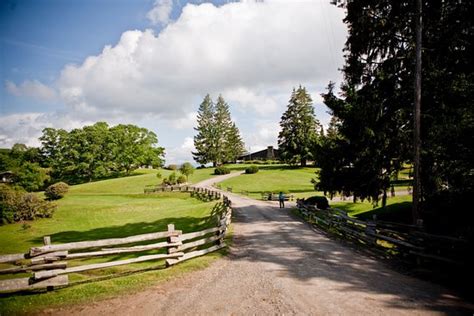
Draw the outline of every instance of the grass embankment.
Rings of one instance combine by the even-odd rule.
[[[296,168],[285,165],[258,165],[260,170],[254,174],[244,174],[221,182],[222,189],[230,187],[234,193],[240,193],[243,191],[248,191],[251,198],[260,199],[263,192],[282,192],[295,195],[297,197],[303,197],[316,195],[311,179],[315,177],[316,168],[312,167],[300,168]],[[230,165],[228,169],[235,170],[243,170],[250,165]]]
[[[167,224],[174,223],[177,229],[187,232],[200,230],[215,225],[208,217],[215,202],[205,203],[191,197],[185,193],[166,193],[143,195],[144,185],[157,184],[156,171],[150,170],[140,170],[133,176],[72,186],[66,197],[58,201],[58,209],[52,218],[23,223],[19,223],[0,226],[0,254],[27,252],[30,247],[42,245],[42,237],[47,235],[51,237],[53,243],[59,243],[120,237],[167,230]],[[185,262],[170,269],[145,272],[98,282],[77,285],[51,292],[31,295],[18,294],[0,297],[0,314],[25,313],[48,307],[88,302],[122,293],[128,293],[148,287],[160,281],[174,277],[187,271],[198,269],[206,266],[215,259],[222,256],[223,252],[219,252]],[[72,274],[69,280],[73,282],[108,276],[113,273],[122,273],[132,270],[158,268],[163,266],[163,261],[156,261]],[[147,253],[119,255],[93,259],[80,259],[71,262],[71,266],[81,264],[103,262],[130,258],[145,254],[159,253],[163,251],[152,251]],[[195,182],[211,177],[212,169],[196,170],[194,175],[190,177],[190,181]],[[162,176],[167,176],[171,171],[161,170]],[[29,275],[23,274],[16,277]]]
[[[323,192],[319,192],[315,191],[311,179],[316,177],[317,168],[312,167],[298,168],[280,164],[278,165],[258,165],[260,170],[255,174],[244,174],[221,182],[222,190],[231,187],[234,193],[240,194],[244,191],[248,191],[251,198],[260,199],[263,192],[278,192],[282,191],[288,194],[292,194],[297,198],[304,198],[317,195],[323,196]],[[407,190],[404,185],[403,187],[396,187],[396,194],[398,195],[393,198],[389,197],[385,208],[374,206],[370,201],[359,202],[353,203],[351,199],[344,201],[329,201],[331,206],[345,210],[352,216],[364,219],[372,219],[372,215],[377,215],[377,219],[393,221],[410,221],[411,196],[407,194]],[[239,164],[226,166],[232,170],[244,170],[250,164]],[[399,179],[408,179],[409,168],[405,168],[400,174]]]

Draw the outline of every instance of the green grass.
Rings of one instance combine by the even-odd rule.
[[[260,171],[254,174],[245,174],[223,181],[221,185],[223,189],[231,187],[234,193],[240,193],[243,191],[248,191],[250,197],[260,199],[263,192],[278,192],[282,191],[286,193],[291,193],[298,196],[307,194],[311,196],[316,194],[311,179],[315,177],[316,168],[307,167],[305,168],[295,168],[282,165],[259,165]],[[235,170],[242,169],[250,165],[234,165],[230,166]]]
[[[330,202],[330,206],[334,208],[338,208],[345,211],[350,215],[364,220],[373,218],[373,215],[377,215],[377,219],[380,220],[410,223],[411,221],[411,207],[412,195],[404,195],[402,196],[396,196],[387,200],[387,205],[384,209],[379,205],[374,208],[373,204],[367,201],[352,203],[351,201],[345,202]]]
[[[42,245],[42,236],[51,236],[52,242],[56,243],[124,237],[134,235],[166,230],[168,224],[173,223],[177,229],[187,232],[199,230],[216,225],[209,216],[216,202],[202,202],[191,197],[186,193],[175,193],[143,194],[144,185],[157,183],[156,170],[139,170],[136,175],[123,178],[107,180],[72,186],[66,197],[58,201],[58,208],[52,219],[42,219],[25,223],[18,223],[0,226],[0,254],[25,253],[30,247]],[[101,277],[108,277],[115,273],[123,273],[144,269],[158,268],[159,270],[135,274],[103,281],[77,285],[51,292],[31,295],[14,294],[0,297],[0,314],[9,313],[25,313],[42,308],[85,302],[145,288],[162,280],[172,278],[179,274],[204,267],[224,253],[222,251],[178,265],[170,269],[161,269],[165,261],[148,262],[80,273],[70,274],[70,281],[74,282]],[[161,253],[163,250],[134,254],[129,254],[90,259],[79,259],[70,261],[70,266],[131,258],[146,254]],[[189,180],[197,182],[211,176],[212,169],[200,169]],[[165,176],[172,171],[161,170],[162,175]],[[0,275],[3,279],[13,277],[6,275]],[[1,268],[9,265],[0,265]]]

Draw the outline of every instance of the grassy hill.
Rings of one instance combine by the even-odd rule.
[[[166,230],[167,224],[174,223],[177,228],[186,232],[200,230],[215,224],[207,220],[215,201],[205,203],[191,197],[185,193],[165,193],[145,195],[143,189],[145,185],[160,183],[156,176],[157,170],[139,170],[132,176],[72,186],[66,197],[58,201],[58,209],[52,218],[0,226],[0,254],[17,253],[26,252],[30,247],[42,245],[42,237],[47,235],[51,237],[53,243],[60,243],[128,236]],[[0,298],[0,314],[28,312],[32,309],[63,304],[79,303],[139,289],[184,272],[206,266],[223,253],[216,253],[186,262],[171,269],[152,271],[104,281],[74,286],[40,295],[14,295]],[[70,280],[74,282],[131,270],[153,268],[163,265],[162,262],[147,262],[101,270],[95,270],[70,275]],[[211,177],[212,169],[199,169],[189,178],[192,183]],[[82,264],[108,261],[110,257],[90,259],[78,259]],[[121,256],[115,256],[114,259],[125,259],[139,255],[137,254],[128,254]],[[171,171],[161,170],[163,177],[167,176]],[[0,274],[0,278],[8,277]]]
[[[315,172],[317,169],[312,167],[300,168],[295,168],[284,165],[258,165],[260,171],[254,174],[243,174],[237,177],[232,178],[220,183],[223,188],[231,187],[234,193],[239,193],[243,191],[248,191],[250,197],[260,199],[263,192],[278,192],[282,191],[286,193],[291,193],[298,197],[312,196],[316,194],[311,179],[316,177]],[[248,165],[230,165],[229,168],[233,170],[244,170]]]

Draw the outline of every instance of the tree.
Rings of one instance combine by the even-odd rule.
[[[121,124],[110,128],[106,122],[99,122],[93,125],[68,131],[49,128],[43,130],[43,134],[40,138],[42,145],[40,151],[43,157],[43,164],[52,169],[52,175],[55,180],[64,180],[70,183],[78,183],[123,174],[129,174],[134,170],[142,166],[149,166],[158,167],[162,165],[164,149],[157,146],[158,140],[156,134],[146,129],[133,125],[125,125]]]
[[[226,141],[227,147],[227,157],[226,161],[235,163],[238,157],[242,155],[245,151],[245,147],[238,128],[235,123],[236,122],[232,122],[231,126],[228,132]]]
[[[383,0],[379,1],[352,1],[346,3],[347,15],[345,21],[350,32],[345,47],[346,59],[340,97],[335,96],[332,86],[324,97],[325,103],[341,121],[339,130],[344,140],[337,143],[339,157],[332,156],[320,172],[329,174],[337,162],[345,160],[344,166],[352,172],[345,184],[338,183],[338,190],[348,189],[357,197],[370,199],[377,202],[381,195],[384,204],[390,177],[397,173],[403,162],[412,162],[413,111],[415,43],[415,1],[406,1]],[[467,2],[434,0],[423,2],[423,51],[423,77],[421,132],[422,145],[421,160],[422,203],[426,211],[424,217],[432,223],[437,222],[438,228],[454,227],[459,224],[445,225],[463,216],[451,216],[445,209],[454,209],[462,213],[464,208],[455,206],[467,202],[474,183],[472,173],[473,149],[472,144],[474,108],[472,104],[474,81],[472,62],[474,35],[471,15],[474,9],[474,2]],[[334,179],[321,179],[320,185],[327,188],[338,181]],[[472,216],[464,212],[465,218]]]
[[[185,162],[180,166],[179,170],[186,178],[186,182],[188,182],[188,177],[194,173],[194,168],[191,163],[187,162]]]
[[[194,160],[200,164],[204,165],[213,160],[214,152],[215,133],[214,128],[214,106],[211,98],[208,93],[199,107],[198,112],[197,121],[198,125],[194,128],[198,133],[194,138],[194,144],[196,151],[192,153]]]
[[[318,133],[321,129],[321,125],[315,116],[311,98],[304,87],[300,86],[297,90],[293,90],[287,109],[282,116],[280,123],[281,129],[278,138],[278,143],[282,158],[291,163],[299,162],[302,166],[306,166],[307,160],[316,158],[313,155],[313,149],[319,137]]]
[[[226,162],[233,161],[244,151],[244,145],[237,127],[233,121],[232,123],[229,107],[222,96],[219,94],[215,107],[209,95],[206,95],[198,110],[198,125],[195,129],[198,133],[194,138],[194,143],[196,150],[193,155],[195,161],[201,164],[205,164],[211,162],[216,166]]]

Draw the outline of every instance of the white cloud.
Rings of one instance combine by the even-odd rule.
[[[148,12],[146,16],[153,25],[161,24],[164,25],[168,24],[170,21],[170,17],[173,6],[173,1],[171,0],[156,0],[154,4],[154,7]]]
[[[172,163],[180,164],[186,162],[193,162],[192,152],[195,151],[194,142],[193,137],[185,137],[183,141],[180,146],[176,147],[169,147],[165,148],[165,159],[167,164]]]
[[[48,101],[55,99],[56,95],[56,91],[51,88],[36,80],[31,81],[27,80],[22,83],[18,85],[10,81],[5,81],[5,87],[8,92],[16,96],[25,96],[36,99]]]
[[[192,161],[189,146],[195,119],[197,107],[207,92],[215,98],[220,92],[228,102],[246,143],[253,150],[276,144],[279,118],[287,104],[292,88],[301,84],[307,87],[326,86],[330,80],[338,82],[341,78],[339,71],[343,61],[342,49],[347,32],[342,20],[344,11],[324,1],[254,1],[229,3],[218,7],[208,3],[197,5],[187,4],[176,21],[170,24],[171,1],[156,1],[154,9],[161,8],[163,13],[153,15],[156,23],[169,23],[157,35],[153,30],[132,30],[124,32],[116,45],[106,46],[100,54],[86,58],[81,64],[71,64],[64,67],[52,88],[37,81],[26,81],[19,85],[6,81],[6,90],[15,95],[24,95],[45,99],[56,97],[66,105],[64,113],[7,115],[0,122],[0,147],[22,140],[30,141],[44,126],[67,127],[104,119],[110,123],[138,123],[146,119],[150,129],[157,128],[160,142],[168,144],[167,162]],[[315,103],[320,101],[311,88]]]
[[[42,135],[42,130],[47,127],[61,128],[69,130],[93,123],[89,121],[82,120],[78,120],[70,115],[57,113],[21,113],[19,114],[13,114],[2,116],[0,118],[0,148],[8,148],[17,143],[22,143],[28,146],[39,146],[41,142],[37,139]]]
[[[200,99],[207,93],[214,95],[225,92],[238,106],[261,114],[276,110],[274,95],[280,93],[276,88],[315,83],[325,84],[330,80],[336,80],[341,77],[337,69],[342,63],[342,49],[346,32],[342,23],[343,11],[333,6],[316,2],[238,2],[216,7],[212,4],[186,5],[179,19],[156,35],[152,30],[124,32],[116,46],[106,46],[100,55],[88,57],[81,65],[70,65],[64,68],[57,84],[64,102],[71,108],[88,117],[106,115],[112,116],[155,114],[161,117],[175,119],[195,110]],[[334,27],[328,42],[327,19],[334,20]]]

